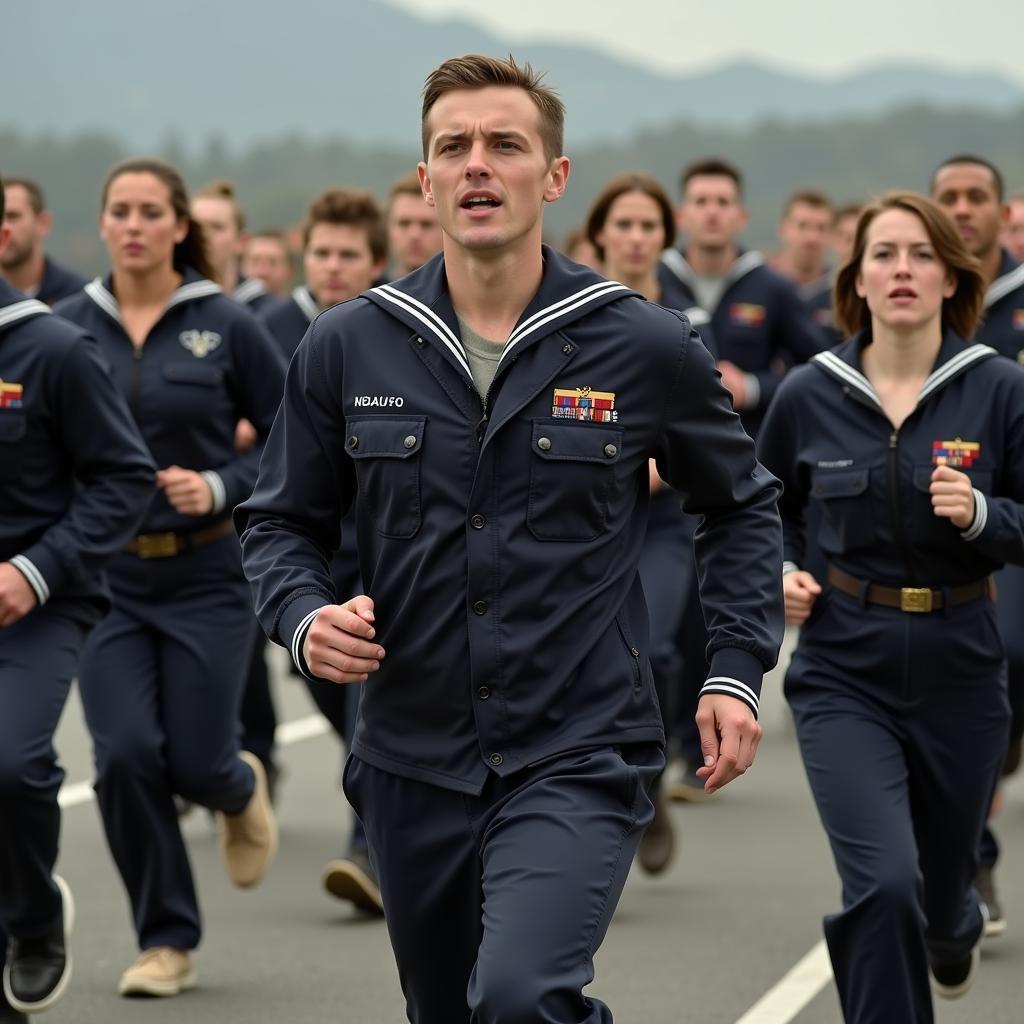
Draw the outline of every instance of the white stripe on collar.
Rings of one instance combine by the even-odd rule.
[[[199,280],[180,286],[171,296],[165,306],[161,316],[176,305],[198,298],[222,293],[220,286],[210,280]],[[122,322],[119,306],[114,296],[103,284],[99,277],[85,285],[84,290],[93,301],[119,323]]]
[[[881,409],[881,403],[875,390],[867,377],[842,360],[831,351],[819,353],[812,357],[812,361],[818,363],[847,384],[857,389]]]
[[[0,328],[4,328],[22,320],[42,314],[52,314],[51,308],[40,301],[33,299],[25,299],[0,309]]]
[[[989,346],[981,344],[973,344],[949,360],[931,374],[926,380],[918,397],[918,404],[930,394],[941,388],[968,366],[979,360],[997,354],[995,349]]]
[[[756,250],[750,250],[740,255],[734,262],[724,276],[725,288],[730,286],[756,268],[764,265],[764,256]],[[692,289],[698,275],[679,250],[671,248],[665,250],[661,256],[662,262],[684,283]]]
[[[501,361],[505,358],[512,349],[527,337],[556,319],[603,298],[609,294],[621,291],[626,292],[631,291],[625,286],[615,281],[604,281],[597,285],[593,285],[536,313],[512,332],[502,352]]]
[[[1024,287],[1024,262],[1006,274],[996,279],[987,290],[984,301],[984,308],[988,308],[1013,291],[1020,287]]]
[[[437,339],[448,348],[471,381],[473,377],[464,348],[460,340],[434,311],[415,298],[389,285],[382,285],[371,289],[374,293],[416,317]]]
[[[684,283],[693,288],[693,280],[696,275],[679,250],[672,248],[667,248],[661,255],[661,260],[666,266],[673,273]]]
[[[298,286],[292,292],[292,297],[296,304],[305,315],[311,323],[318,316],[321,311],[308,288],[304,286]]]
[[[682,311],[692,326],[696,327],[709,324],[711,319],[710,315],[702,307],[694,305]]]
[[[235,301],[241,304],[246,305],[250,303],[255,299],[260,297],[266,293],[266,287],[263,281],[257,278],[248,278],[236,287],[231,294],[231,298]]]

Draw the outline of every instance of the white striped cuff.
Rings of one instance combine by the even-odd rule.
[[[799,565],[792,561],[783,561],[782,572],[783,576],[791,572],[800,571]]]
[[[322,609],[322,606],[309,613],[300,621],[293,635],[291,646],[291,653],[294,663],[300,672],[308,678],[313,679],[317,678],[310,673],[302,655],[302,650],[306,634],[315,619]]]
[[[755,409],[759,406],[761,399],[761,387],[759,379],[754,373],[744,373],[746,389],[744,409]]]
[[[222,479],[215,471],[202,471],[200,475],[207,484],[210,490],[213,502],[211,514],[216,514],[222,511],[225,507],[227,503],[227,499],[226,490]]]
[[[973,489],[975,504],[975,512],[973,521],[967,530],[961,532],[961,537],[966,541],[972,541],[978,538],[984,530],[987,524],[988,515],[987,502],[984,495],[978,489]]]
[[[39,605],[44,605],[50,596],[50,592],[47,582],[35,564],[24,555],[19,554],[10,559],[10,563],[18,569],[26,579],[36,596]]]
[[[716,693],[731,696],[744,701],[752,710],[756,719],[759,711],[759,699],[756,693],[746,684],[732,677],[719,676],[707,679],[700,692],[700,697],[707,693]]]

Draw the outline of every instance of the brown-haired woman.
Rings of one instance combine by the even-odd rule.
[[[262,327],[212,281],[199,227],[191,217],[184,184],[176,170],[159,160],[139,159],[116,166],[101,193],[100,233],[109,251],[113,272],[60,305],[60,314],[86,328],[99,343],[158,468],[157,489],[138,536],[109,566],[114,608],[92,633],[81,663],[80,691],[96,757],[96,791],[108,842],[130,897],[142,957],[121,976],[121,994],[173,995],[196,984],[189,953],[199,943],[200,923],[192,876],[173,801],[175,794],[219,813],[221,845],[229,876],[237,885],[254,885],[266,870],[277,842],[260,761],[237,748],[238,709],[255,630],[230,513],[253,487],[263,439],[269,431],[283,388],[284,362]],[[234,449],[235,426],[243,416],[254,424],[261,442],[243,456]]]
[[[972,885],[978,842],[1004,755],[1009,721],[1002,647],[997,630],[991,573],[1006,562],[1024,563],[1024,372],[984,345],[968,345],[982,306],[984,287],[978,267],[942,210],[923,196],[898,191],[869,204],[859,217],[852,255],[836,279],[836,311],[851,340],[787,375],[767,415],[759,439],[760,458],[786,485],[780,504],[785,535],[784,587],[788,620],[803,627],[785,684],[812,790],[843,882],[843,911],[825,918],[825,932],[846,1021],[930,1022],[934,1019],[928,982],[944,998],[961,996],[974,980],[984,913]],[[817,541],[830,563],[824,581],[802,570],[804,508],[811,502],[821,506]]]

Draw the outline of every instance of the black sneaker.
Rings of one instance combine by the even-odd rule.
[[[987,912],[986,926],[984,934],[986,938],[1000,937],[1007,931],[1007,923],[995,889],[994,868],[986,866],[979,866],[974,883],[980,899]]]
[[[384,910],[378,883],[367,853],[361,850],[352,850],[343,858],[329,862],[325,867],[323,877],[323,885],[330,894],[341,900],[349,902],[365,913],[375,916],[383,916]]]
[[[962,959],[952,963],[939,964],[929,961],[932,988],[936,995],[949,1000],[958,999],[967,993],[974,983],[980,961],[981,942],[985,938],[988,921],[988,912],[983,902],[980,906],[983,919],[983,926],[978,939],[969,953]]]
[[[13,1009],[25,1013],[35,1013],[47,1010],[57,1003],[66,990],[71,977],[72,963],[67,947],[67,939],[73,926],[74,906],[70,889],[61,876],[53,875],[54,881],[61,895],[62,907],[62,922],[45,935],[30,939],[9,938],[6,962],[3,973],[3,991],[7,1001]]]

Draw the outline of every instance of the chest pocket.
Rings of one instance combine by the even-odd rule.
[[[915,465],[913,474],[914,496],[914,516],[913,527],[915,535],[919,535],[921,539],[945,543],[949,541],[952,534],[959,534],[961,528],[954,525],[949,519],[936,516],[933,511],[930,488],[934,465]],[[984,469],[952,467],[970,477],[971,486],[986,495],[992,495],[993,474],[991,470]]]
[[[530,484],[527,517],[528,528],[538,540],[583,542],[595,539],[607,530],[609,504],[616,478],[615,466],[622,454],[623,428],[609,425],[557,423],[550,420],[533,420],[530,465]]]
[[[408,417],[353,417],[346,420],[346,451],[354,461],[360,502],[368,510],[378,532],[385,537],[408,540],[417,534],[421,524],[421,452],[424,444],[426,416]]]
[[[23,442],[27,433],[27,415],[22,412],[0,411],[0,481],[13,482],[19,478],[24,448]]]
[[[208,418],[219,411],[223,393],[221,387],[225,374],[221,368],[196,362],[191,363],[173,362],[164,364],[162,368],[163,380],[172,386],[168,389],[169,406],[167,411],[170,416],[188,420]]]
[[[828,554],[845,553],[871,545],[876,541],[875,521],[870,490],[871,472],[868,467],[852,467],[835,470],[814,470],[811,482],[811,497],[819,503],[822,510],[819,538],[820,545]]]

